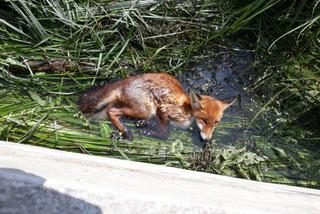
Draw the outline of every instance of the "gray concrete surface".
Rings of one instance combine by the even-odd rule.
[[[311,213],[320,214],[320,191],[318,190],[257,182],[167,167],[149,164],[71,153],[43,148],[0,141],[0,213],[118,213],[234,213]]]

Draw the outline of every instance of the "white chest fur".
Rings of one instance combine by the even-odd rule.
[[[193,123],[194,119],[192,118],[190,118],[190,119],[182,121],[170,121],[170,124],[175,127],[182,129],[186,129]]]

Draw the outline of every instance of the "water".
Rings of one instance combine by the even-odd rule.
[[[268,163],[261,167],[261,173],[265,181],[313,187],[319,187],[320,175],[320,169],[318,157],[319,153],[317,147],[313,147],[314,143],[301,141],[297,140],[296,135],[300,130],[292,131],[290,127],[280,128],[281,117],[272,110],[272,104],[260,114],[259,113],[265,103],[264,97],[270,97],[270,91],[259,91],[259,95],[250,87],[257,78],[253,69],[253,58],[251,53],[247,51],[226,51],[218,48],[215,53],[204,54],[205,57],[195,59],[189,69],[177,75],[182,84],[186,88],[191,88],[198,93],[212,96],[223,100],[232,98],[239,95],[238,100],[227,110],[221,122],[215,132],[213,143],[223,148],[230,146],[240,147],[244,146],[247,151],[251,151],[258,155],[263,156],[268,158]],[[199,139],[198,129],[194,128],[192,132],[193,143],[200,148],[203,144]]]
[[[190,69],[179,74],[177,77],[186,89],[190,88],[199,94],[203,94],[215,97],[215,98],[229,102],[238,96],[237,101],[225,111],[225,114],[214,134],[215,141],[222,144],[231,145],[249,138],[245,125],[248,119],[252,114],[252,107],[256,105],[254,101],[250,99],[243,82],[249,82],[240,76],[244,71],[249,72],[251,71],[252,57],[248,52],[239,52],[232,55],[227,53],[215,55],[210,54],[200,60],[198,60],[192,65]],[[193,142],[198,146],[202,146],[197,129],[193,127]]]

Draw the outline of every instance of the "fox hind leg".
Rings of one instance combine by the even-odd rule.
[[[147,111],[140,111],[134,108],[126,107],[112,107],[107,110],[107,115],[109,119],[116,128],[123,134],[124,138],[126,138],[130,140],[132,140],[132,135],[125,127],[121,122],[120,119],[123,116],[134,118],[145,119],[147,119],[149,115],[149,112]]]

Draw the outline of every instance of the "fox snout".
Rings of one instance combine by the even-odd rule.
[[[216,127],[208,127],[203,125],[202,123],[198,122],[197,121],[197,125],[199,129],[200,135],[203,141],[210,141],[214,132],[215,128]]]
[[[202,139],[202,140],[206,141],[210,141],[212,137],[214,129],[211,133],[206,133],[202,131],[200,131],[200,135]]]

